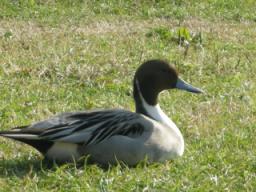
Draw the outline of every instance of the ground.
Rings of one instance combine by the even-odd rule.
[[[256,14],[255,16],[256,4],[254,0],[246,0],[242,2],[235,0],[224,1],[220,0],[187,1],[183,0],[169,1],[127,1],[123,0],[93,1],[77,0],[71,1],[1,0],[0,8],[0,130],[6,130],[16,126],[25,125],[61,112],[101,108],[119,108],[134,110],[132,95],[132,79],[136,69],[143,61],[155,58],[167,59],[177,68],[182,78],[205,91],[202,96],[175,90],[162,93],[159,101],[162,108],[181,130],[186,143],[184,157],[161,164],[152,164],[142,163],[136,167],[130,168],[119,165],[104,169],[96,165],[84,165],[78,168],[75,164],[58,166],[49,169],[42,160],[41,155],[29,146],[0,137],[0,191],[207,191],[252,191],[256,189],[256,144],[255,140],[256,130],[256,94],[255,89],[256,75]],[[178,42],[178,31],[183,27],[191,34],[201,35],[201,41],[188,39],[190,45],[188,50]]]

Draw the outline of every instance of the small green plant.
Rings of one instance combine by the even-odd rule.
[[[163,41],[166,43],[175,42],[180,46],[183,47],[185,47],[184,56],[186,56],[188,52],[188,50],[191,44],[195,46],[195,47],[199,47],[202,48],[202,34],[201,32],[195,33],[190,32],[187,27],[182,27],[178,28],[176,32],[175,32],[170,29],[166,27],[159,27],[153,29],[145,35],[147,36],[145,37],[150,37],[157,36]]]
[[[202,45],[202,34],[201,32],[195,33],[189,32],[189,30],[188,29],[184,27],[180,27],[177,31],[178,40],[179,46],[183,46],[185,47],[184,56],[187,56],[188,50],[191,44],[197,47],[203,48]]]
[[[189,32],[187,28],[183,27],[180,27],[177,31],[177,33],[179,41],[179,45],[183,44],[184,43],[189,42],[191,41],[191,37]]]
[[[186,45],[194,44],[194,45],[198,44],[202,45],[202,34],[201,32],[195,33],[191,32],[190,33],[188,29],[184,27],[180,27],[177,31],[179,45],[183,45],[188,46]]]

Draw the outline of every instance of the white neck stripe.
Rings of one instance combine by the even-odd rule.
[[[141,93],[138,81],[136,79],[136,83],[138,90],[139,96],[141,100],[143,108],[145,109],[146,113],[147,114],[155,120],[165,125],[169,128],[175,133],[178,138],[180,138],[181,144],[181,154],[183,153],[184,149],[184,142],[183,137],[179,129],[178,128],[172,121],[162,110],[158,104],[154,106],[148,104],[143,97],[142,93]]]
[[[178,130],[177,131],[181,134],[178,128],[177,127],[169,118],[162,110],[158,104],[154,106],[148,104],[143,97],[143,95],[141,93],[139,85],[138,80],[136,80],[136,84],[138,89],[139,95],[142,102],[142,105],[148,115],[149,115],[154,119],[168,126],[173,128]]]

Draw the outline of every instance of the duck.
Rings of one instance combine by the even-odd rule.
[[[174,66],[167,61],[159,59],[155,59],[146,61],[138,67],[133,80],[133,96],[135,103],[135,112],[122,109],[89,110],[85,111],[61,113],[42,121],[36,122],[26,126],[16,127],[9,130],[0,131],[0,136],[19,141],[31,146],[41,153],[47,159],[56,162],[77,162],[86,157],[87,157],[93,162],[104,165],[111,165],[120,162],[133,166],[146,159],[149,163],[158,162],[162,162],[174,159],[183,155],[184,151],[184,139],[180,130],[175,124],[164,112],[161,108],[158,102],[158,97],[161,92],[165,90],[178,89],[194,93],[204,93],[201,89],[194,87],[179,77],[178,73]]]

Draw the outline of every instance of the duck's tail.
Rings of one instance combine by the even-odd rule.
[[[50,141],[41,140],[37,134],[35,133],[29,133],[28,131],[24,131],[26,127],[19,127],[17,128],[12,129],[9,131],[0,131],[0,136],[8,138],[22,142],[27,144],[33,147],[43,154],[45,154],[48,150],[53,144],[53,143],[54,142]]]

